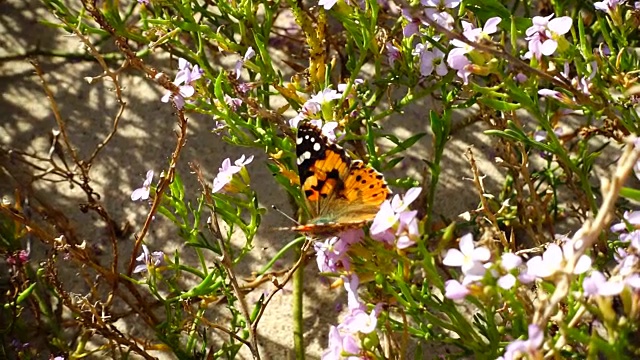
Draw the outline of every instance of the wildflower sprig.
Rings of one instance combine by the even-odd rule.
[[[62,29],[79,38],[87,52],[66,55],[97,60],[103,73],[85,78],[88,87],[111,81],[117,103],[110,132],[85,159],[74,142],[74,119],[64,120],[42,68],[34,65],[56,120],[49,149],[41,155],[19,149],[0,153],[2,171],[19,180],[23,163],[32,174],[27,181],[18,180],[16,200],[0,207],[0,251],[10,269],[10,289],[1,314],[19,328],[31,328],[21,314],[47,320],[50,356],[86,357],[88,343],[100,343],[110,355],[128,352],[150,359],[149,349],[163,349],[178,357],[235,358],[241,353],[260,359],[266,308],[294,281],[294,351],[298,359],[306,355],[303,284],[330,283],[329,289],[346,293],[342,314],[321,312],[328,341],[316,353],[324,359],[422,357],[428,346],[447,345],[451,356],[498,359],[607,356],[632,358],[640,350],[632,340],[638,326],[640,236],[633,202],[616,201],[619,195],[636,201],[640,197],[629,174],[640,174],[638,158],[638,54],[628,50],[637,47],[640,10],[632,1],[552,2],[543,14],[518,1],[510,8],[496,0],[424,0],[401,6],[370,0],[361,2],[324,0],[315,3],[231,1],[212,5],[201,1],[82,2],[83,7],[59,1],[44,0]],[[303,220],[310,214],[297,171],[296,132],[304,122],[316,125],[330,141],[343,146],[348,154],[382,172],[393,192],[369,225],[313,240],[286,234],[268,246],[282,247],[273,258],[253,257],[265,210],[258,196],[265,185],[291,195]],[[133,73],[142,76],[159,91],[156,102],[178,126],[157,143],[173,146],[167,163],[132,170],[135,185],[119,192],[147,216],[129,240],[130,229],[112,218],[89,169],[99,167],[132,103],[120,79]],[[79,235],[66,213],[42,200],[35,185],[69,183],[81,189],[87,198],[76,206],[95,215],[108,231]],[[187,173],[182,154],[192,133],[210,134],[212,146],[225,142],[242,153],[222,154],[218,163],[202,167],[192,160]],[[36,350],[14,331],[3,347],[23,357]],[[80,296],[58,273],[64,267],[82,276],[88,291]],[[260,273],[244,276],[236,265],[244,260],[263,261]],[[144,340],[118,325],[114,320],[152,330]],[[110,243],[110,265],[97,260],[102,236]],[[72,324],[82,340],[66,339],[58,323]],[[274,178],[257,179],[255,173],[265,161]],[[315,264],[322,281],[301,272],[306,263]],[[33,240],[46,247],[42,261],[34,261]],[[470,150],[456,142],[462,137],[475,142]],[[65,311],[54,311],[48,299],[54,297]],[[341,178],[331,173],[331,184],[340,190]],[[452,199],[458,194],[473,198],[472,204]],[[462,207],[462,215],[444,209],[450,204]],[[115,53],[105,53],[102,44],[114,44]],[[151,231],[168,223],[170,231]],[[123,239],[133,245],[125,253]],[[492,170],[502,176],[485,178]],[[287,268],[276,271],[276,261]],[[189,187],[194,178],[201,187]]]

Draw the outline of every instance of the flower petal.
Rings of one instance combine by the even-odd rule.
[[[569,32],[572,26],[572,18],[567,16],[560,17],[550,20],[547,26],[549,30],[559,35],[563,35]]]
[[[585,255],[581,255],[573,271],[574,274],[578,275],[583,273],[587,271],[591,268],[592,261],[591,258]]]
[[[463,265],[465,261],[465,257],[463,253],[459,250],[457,249],[449,249],[446,254],[444,260],[443,258],[443,263],[444,265],[453,267],[456,266],[461,266]]]

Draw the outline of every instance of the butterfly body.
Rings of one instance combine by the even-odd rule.
[[[390,195],[390,191],[382,175],[373,168],[359,160],[352,160],[345,151],[338,145],[329,141],[322,133],[320,129],[308,123],[302,123],[298,130],[296,148],[297,164],[301,188],[305,197],[310,220],[305,224],[292,228],[296,231],[317,235],[333,235],[349,229],[358,228],[374,218],[384,200]]]

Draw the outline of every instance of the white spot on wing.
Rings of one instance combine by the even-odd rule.
[[[313,149],[315,152],[319,152],[321,149],[321,145],[319,143],[315,143],[313,147]]]
[[[298,166],[299,165],[303,163],[303,162],[311,157],[311,153],[308,151],[306,151],[303,153],[298,157],[296,162]]]

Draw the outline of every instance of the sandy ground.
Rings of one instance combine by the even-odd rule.
[[[39,23],[42,19],[53,20],[38,1],[0,1],[0,95],[0,145],[4,149],[12,149],[45,155],[49,148],[49,137],[56,124],[49,104],[33,68],[22,54],[30,50],[82,52],[80,42],[72,36]],[[152,169],[158,173],[166,167],[175,143],[175,118],[169,105],[159,102],[164,90],[137,73],[125,72],[122,77],[126,109],[116,136],[97,158],[91,171],[96,191],[101,195],[101,202],[118,223],[129,222],[136,232],[142,226],[148,207],[145,202],[131,202],[130,197],[132,190],[139,187],[147,170]],[[82,78],[99,75],[103,70],[92,61],[74,61],[52,56],[37,56],[70,133],[71,140],[81,157],[87,157],[111,130],[113,118],[118,108],[109,82],[100,82],[90,85]],[[183,151],[179,171],[191,196],[198,194],[198,184],[189,172],[187,162],[200,163],[207,177],[212,180],[224,158],[229,157],[233,160],[243,154],[256,154],[256,160],[248,167],[262,206],[268,209],[273,204],[289,213],[294,213],[283,190],[277,186],[266,166],[267,157],[257,149],[237,148],[224,142],[210,131],[214,125],[213,118],[189,113],[188,142]],[[493,147],[482,133],[483,125],[478,123],[468,127],[449,143],[442,165],[444,173],[437,194],[437,213],[449,219],[477,206],[477,197],[469,183],[461,179],[470,176],[469,166],[462,155],[467,146],[473,145],[483,171],[491,175],[486,181],[488,186],[495,186],[498,167],[490,161]],[[305,270],[305,336],[308,358],[317,359],[326,345],[329,325],[338,323],[337,304],[346,302],[341,291],[331,291],[318,279],[316,267],[312,262]],[[38,182],[35,189],[73,220],[84,239],[107,256],[109,247],[103,223],[93,213],[83,213],[77,205],[84,200],[82,192],[66,183],[53,184]],[[260,328],[260,342],[263,346],[263,353],[274,359],[291,358],[293,345],[291,313],[291,291],[283,291],[271,303]],[[240,274],[246,275],[262,266],[295,235],[274,231],[275,227],[289,225],[287,220],[272,211],[267,211],[254,250],[237,269]],[[437,105],[421,103],[407,110],[404,115],[392,117],[383,123],[385,129],[392,130],[402,139],[420,132],[428,132],[427,110]],[[146,239],[152,251],[161,249],[168,253],[182,245],[167,221],[158,218]],[[430,139],[428,135],[410,151],[407,158],[392,176],[404,173],[417,174],[422,172],[422,159],[431,157]],[[17,184],[4,172],[0,172],[0,194],[11,197]],[[176,65],[165,58],[158,57],[147,60],[172,75]],[[130,236],[119,243],[122,255],[130,254],[134,239]],[[135,333],[135,322],[118,325]],[[73,272],[66,281],[71,283],[81,280]],[[186,251],[184,261],[193,261],[194,257]],[[237,59],[231,56],[226,63],[231,64]],[[260,294],[249,296],[250,301]],[[281,269],[289,264],[282,262]]]

